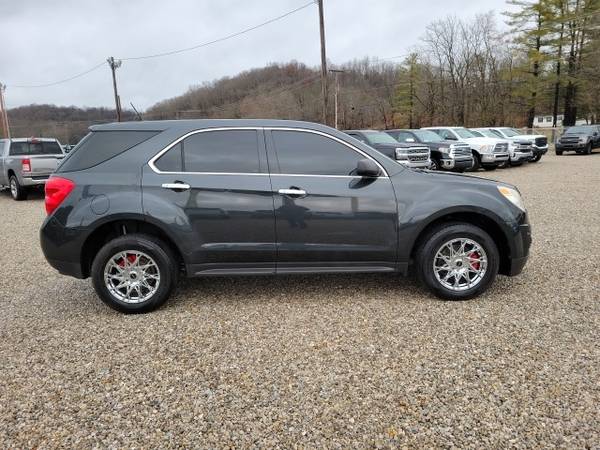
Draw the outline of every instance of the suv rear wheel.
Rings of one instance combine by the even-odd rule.
[[[126,313],[139,313],[151,311],[161,306],[169,297],[177,281],[177,262],[168,246],[160,240],[152,236],[141,234],[129,234],[111,240],[102,247],[94,259],[91,269],[93,286],[103,302],[114,309]]]
[[[443,299],[452,300],[465,300],[478,296],[486,290],[494,280],[498,272],[499,264],[499,253],[496,245],[492,238],[483,230],[475,226],[465,223],[451,223],[441,225],[430,232],[425,237],[416,252],[416,274],[421,283],[437,296]]]
[[[17,201],[26,200],[28,195],[27,188],[20,185],[18,179],[15,175],[11,175],[9,182],[9,185],[12,198]]]

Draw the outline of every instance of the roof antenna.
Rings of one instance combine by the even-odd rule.
[[[135,107],[131,101],[130,104],[137,115],[138,120],[140,121],[144,120],[143,119],[141,115]]]

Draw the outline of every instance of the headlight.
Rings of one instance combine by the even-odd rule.
[[[509,201],[520,209],[525,212],[526,210],[523,200],[520,194],[516,189],[505,186],[497,186],[498,191]]]
[[[482,145],[480,148],[481,151],[484,152],[492,151],[494,147],[495,146],[491,145],[485,144],[487,145]]]
[[[579,142],[584,143],[587,141],[587,137],[580,137],[579,140]]]
[[[404,160],[408,159],[407,153],[407,149],[401,148],[396,148],[395,151],[395,156],[397,160]]]
[[[451,148],[445,147],[440,147],[438,150],[443,153],[450,155],[448,156],[453,156],[454,154],[454,149],[450,147]]]

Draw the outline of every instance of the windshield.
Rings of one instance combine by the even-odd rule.
[[[507,137],[512,137],[523,134],[517,130],[513,128],[503,128],[502,130],[503,134]]]
[[[374,131],[367,132],[363,132],[366,139],[372,144],[399,144],[393,137],[388,134],[384,132]]]
[[[478,129],[476,130],[471,130],[475,133],[476,132],[480,134],[485,137],[492,138],[497,138],[498,136],[490,130],[484,129]]]
[[[413,133],[418,137],[420,141],[425,142],[439,142],[443,141],[443,138],[436,133],[432,131],[428,130],[414,130]]]
[[[566,130],[565,133],[589,133],[593,130],[592,129],[591,127],[583,126],[573,126],[575,127],[571,127]]]
[[[459,137],[464,138],[471,138],[478,137],[468,130],[464,128],[457,128],[453,130]]]

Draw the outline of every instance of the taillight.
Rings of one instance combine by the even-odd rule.
[[[21,164],[22,162],[22,172],[31,172],[31,164],[30,159],[22,159]]]
[[[48,179],[45,185],[45,207],[48,215],[50,214],[59,206],[75,187],[75,183],[68,179],[53,176]]]

